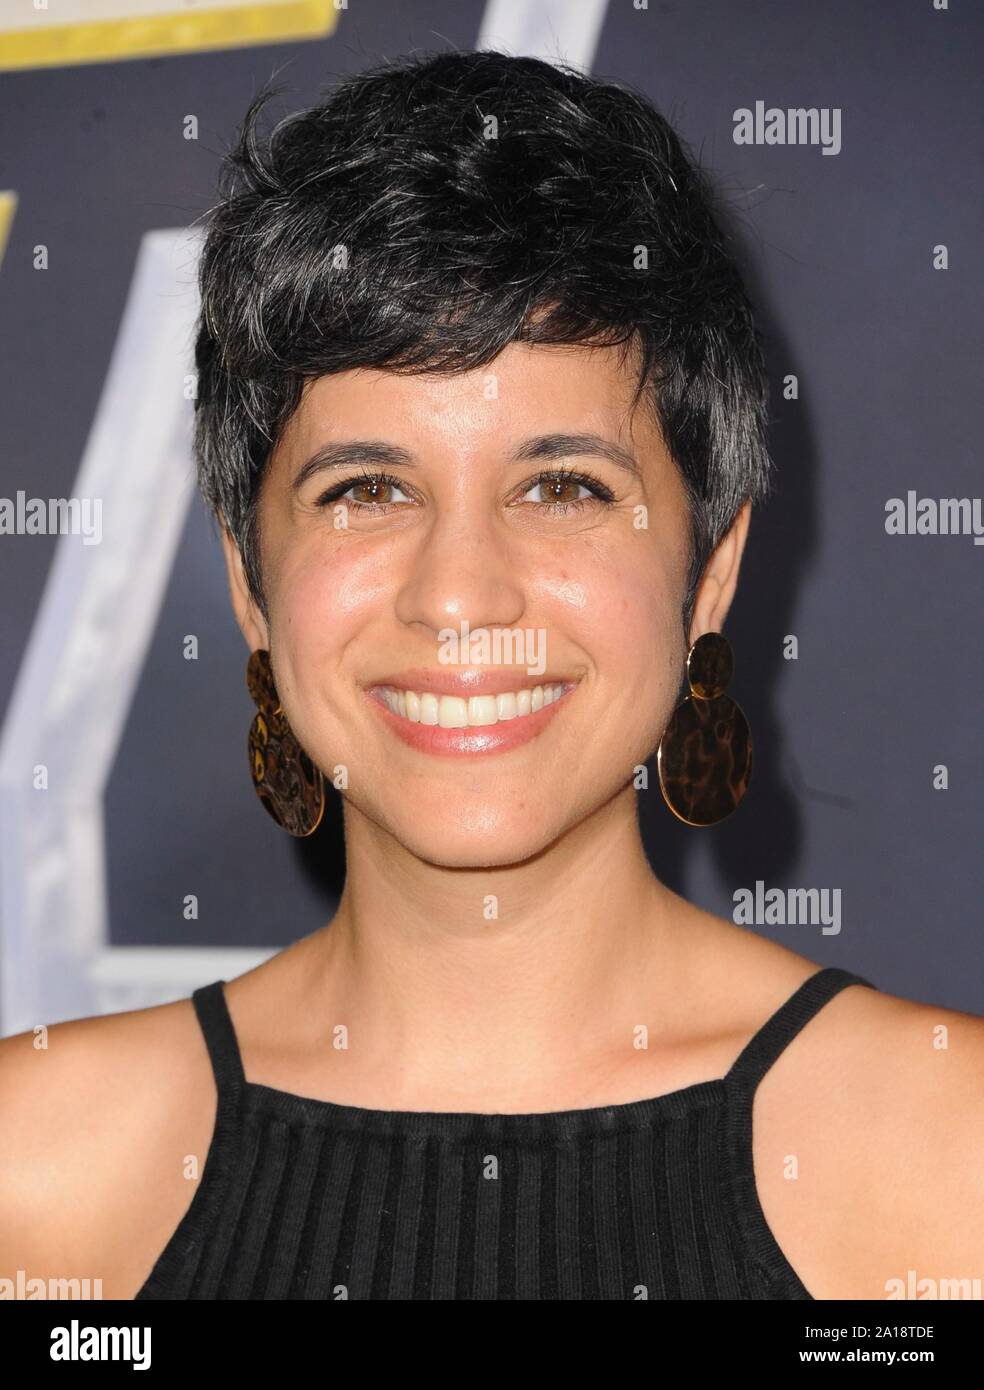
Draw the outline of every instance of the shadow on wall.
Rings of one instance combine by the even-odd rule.
[[[345,881],[345,858],[342,796],[325,780],[325,809],[321,824],[313,834],[293,841],[298,865],[304,877],[325,899],[337,905]]]

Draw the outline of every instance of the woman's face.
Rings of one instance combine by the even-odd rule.
[[[632,369],[620,367],[618,349],[546,348],[513,343],[488,367],[457,375],[409,376],[361,369],[311,382],[270,460],[259,499],[261,567],[270,623],[241,600],[240,618],[251,647],[268,646],[283,707],[301,744],[331,780],[344,769],[343,792],[353,806],[423,860],[453,867],[511,864],[533,856],[614,796],[652,754],[678,693],[686,650],[680,619],[688,558],[688,511],[682,481],[644,404],[631,414]],[[564,693],[544,709],[527,693],[542,685],[560,686]],[[243,593],[238,557],[227,543],[235,590]],[[537,483],[538,475],[567,469],[579,476]],[[391,480],[375,485],[363,475],[381,473]],[[336,452],[310,463],[326,445]]]

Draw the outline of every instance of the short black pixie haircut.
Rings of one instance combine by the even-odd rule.
[[[338,82],[319,105],[282,119],[263,140],[257,120],[272,90],[255,97],[220,174],[218,203],[205,216],[206,232],[200,264],[201,309],[196,346],[195,453],[203,496],[238,544],[252,597],[265,615],[256,503],[266,462],[308,379],[356,368],[443,373],[487,365],[508,343],[613,345],[637,365],[635,401],[645,397],[686,487],[691,519],[691,561],[682,615],[686,632],[705,563],[745,500],[760,501],[770,490],[767,377],[752,310],[707,178],[675,132],[645,97],[628,87],[532,58],[484,51],[424,54],[385,63]]]

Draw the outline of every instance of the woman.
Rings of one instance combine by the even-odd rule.
[[[665,121],[637,94],[532,60],[478,52],[395,63],[341,83],[320,107],[280,124],[265,148],[252,105],[202,252],[196,445],[202,488],[220,521],[234,609],[250,655],[252,776],[264,806],[290,834],[316,829],[330,782],[343,796],[348,879],[334,920],[255,969],[171,1005],[54,1026],[43,1054],[26,1033],[2,1043],[2,1273],[101,1278],[104,1298],[820,1299],[897,1297],[897,1284],[984,1274],[982,1020],[886,995],[871,982],[803,957],[688,904],[653,875],[639,835],[636,793],[650,759],[670,812],[700,828],[735,810],[752,775],[748,726],[728,693],[731,650],[721,633],[735,593],[752,507],[768,490],[767,385],[750,308],[702,176]]]

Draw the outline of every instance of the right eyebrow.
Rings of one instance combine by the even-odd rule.
[[[417,463],[414,455],[401,447],[374,440],[355,440],[329,443],[322,446],[302,465],[292,483],[292,488],[296,491],[313,475],[319,472],[343,469],[367,463],[385,466],[413,467]]]

